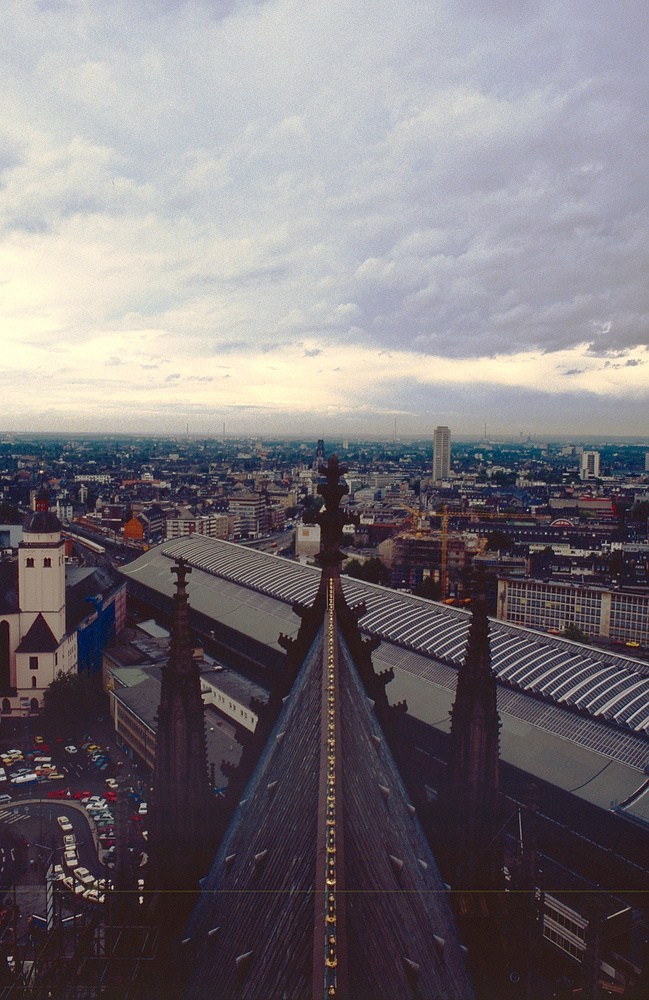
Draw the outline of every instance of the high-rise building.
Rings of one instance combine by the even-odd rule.
[[[439,483],[449,477],[450,471],[451,439],[451,433],[448,426],[439,426],[435,428],[433,442],[433,483]]]
[[[584,451],[581,456],[580,469],[580,478],[582,481],[600,477],[600,454],[596,451]]]

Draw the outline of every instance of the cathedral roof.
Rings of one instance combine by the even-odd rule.
[[[359,1000],[409,1000],[413,997],[469,1000],[473,994],[442,881],[381,729],[373,702],[367,696],[352,654],[338,626],[338,609],[346,611],[335,570],[329,582],[323,618],[214,862],[189,926],[184,946],[192,973],[187,995],[194,1000],[212,995],[216,981],[222,1000],[268,997],[332,997]]]
[[[16,651],[18,653],[50,653],[58,650],[59,644],[42,614],[39,613],[20,643]]]

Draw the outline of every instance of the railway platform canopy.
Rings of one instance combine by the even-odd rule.
[[[649,665],[630,657],[494,620],[490,621],[491,664],[499,682],[498,705],[501,718],[501,759],[605,809],[615,809],[643,824],[649,823]],[[313,603],[321,572],[316,568],[217,539],[194,535],[169,541],[151,549],[121,569],[134,593],[146,599],[147,594],[170,599],[174,591],[170,567],[175,559],[183,557],[193,569],[188,585],[191,606],[204,618],[215,621],[277,653],[280,634],[296,635],[300,623],[292,605]],[[392,668],[396,677],[387,690],[392,703],[406,699],[410,715],[443,732],[449,732],[449,718],[459,668],[463,662],[471,613],[394,590],[342,577],[347,604],[365,606],[359,623],[362,632],[382,640],[373,657],[377,670]]]

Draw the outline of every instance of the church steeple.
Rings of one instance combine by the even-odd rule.
[[[459,888],[493,888],[499,883],[502,851],[499,835],[499,735],[500,723],[496,703],[497,685],[490,661],[489,630],[485,597],[481,586],[475,598],[464,663],[458,673],[456,696],[451,713],[450,754],[446,790],[449,850],[454,871],[454,883]]]
[[[153,874],[152,888],[185,890],[196,886],[198,879],[205,871],[214,846],[211,840],[213,799],[208,777],[205,733],[199,667],[193,659],[188,612],[187,577],[192,569],[181,559],[170,569],[177,577],[174,601],[175,609],[168,664],[163,668],[157,731],[150,830],[150,863]]]

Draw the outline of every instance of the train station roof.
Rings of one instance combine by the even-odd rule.
[[[499,710],[502,722],[501,759],[604,808],[621,807],[636,819],[649,823],[649,795],[641,795],[648,777],[643,773],[649,762],[649,665],[630,658],[493,620],[490,624],[492,666],[499,680]],[[278,651],[280,633],[295,635],[300,622],[292,609],[293,603],[312,604],[321,575],[318,569],[220,540],[195,535],[170,541],[148,551],[121,570],[132,584],[168,597],[172,595],[171,561],[182,556],[194,569],[188,587],[192,609]],[[405,698],[411,715],[443,731],[447,731],[458,669],[464,658],[470,613],[375,585],[342,577],[344,593],[349,606],[364,602],[367,610],[359,622],[361,630],[383,640],[373,657],[377,671],[391,666],[396,675],[386,692],[393,703]]]

